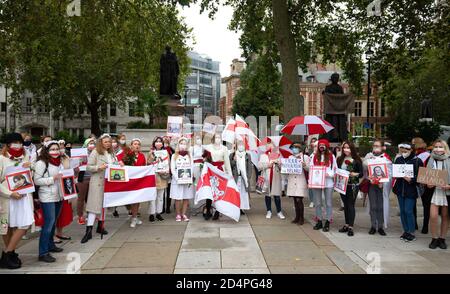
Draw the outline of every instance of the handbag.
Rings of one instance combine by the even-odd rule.
[[[359,185],[359,190],[363,193],[368,193],[370,185],[370,181],[367,179],[363,179]]]
[[[44,224],[44,220],[43,211],[41,207],[34,211],[34,215],[35,225],[36,226],[42,227]]]

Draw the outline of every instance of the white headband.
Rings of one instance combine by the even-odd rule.
[[[398,145],[398,148],[412,149],[411,145],[406,143],[402,143]]]
[[[47,148],[52,144],[56,144],[59,145],[58,141],[52,140],[50,141],[44,142],[44,147]]]
[[[106,133],[102,135],[101,135],[99,139],[102,140],[104,138],[110,138],[112,137],[108,134]]]
[[[130,141],[130,145],[135,141],[137,141],[142,144],[141,141],[142,140],[138,138],[134,138]]]

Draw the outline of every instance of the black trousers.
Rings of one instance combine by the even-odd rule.
[[[347,224],[352,227],[354,226],[355,214],[355,204],[356,196],[358,192],[358,188],[356,185],[355,190],[354,190],[352,185],[347,185],[347,187],[346,194],[340,194],[342,201],[344,204],[344,208],[345,224]]]
[[[430,209],[432,196],[434,192],[434,189],[425,188],[423,195],[421,197],[423,208],[423,230],[425,227],[427,231],[428,230],[430,215]]]

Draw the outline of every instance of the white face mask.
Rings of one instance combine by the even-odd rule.
[[[113,142],[112,145],[112,146],[114,149],[117,148],[118,144],[117,142]]]
[[[405,158],[409,157],[411,154],[411,152],[402,152],[402,157]]]
[[[21,149],[23,145],[19,143],[12,143],[10,146],[10,148],[15,149]]]
[[[217,137],[216,137],[214,142],[215,142],[216,145],[218,145],[222,144],[222,139]]]
[[[196,142],[197,145],[202,145],[202,140],[201,139],[197,139]]]
[[[238,145],[237,147],[238,151],[242,152],[245,151],[245,146],[243,145]]]
[[[373,153],[374,153],[378,154],[382,152],[382,151],[381,147],[375,147],[377,148],[373,148]]]
[[[93,151],[91,150],[95,149],[95,144],[89,144],[88,146],[88,150],[89,150]]]
[[[119,140],[119,142],[121,145],[125,145],[126,141],[127,140]]]
[[[184,144],[179,144],[179,150],[181,151],[185,151],[187,147],[187,145],[183,143]]]
[[[160,149],[161,148],[163,147],[163,143],[161,142],[155,142],[155,147]]]

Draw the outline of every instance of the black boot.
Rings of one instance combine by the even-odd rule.
[[[430,244],[429,243],[429,248],[431,249],[435,249],[439,246],[439,242],[440,243],[438,239],[432,238],[432,240]]]
[[[167,203],[165,211],[166,214],[170,214],[171,212],[171,198],[169,197],[167,197]]]
[[[84,236],[81,241],[81,243],[85,243],[89,241],[88,240],[92,239],[92,234],[93,226],[86,226],[86,231]]]
[[[104,221],[98,221],[97,229],[96,232],[100,234],[107,235],[108,233],[104,228]]]
[[[213,217],[213,220],[218,220],[220,215],[219,211],[216,210]]]
[[[13,259],[20,265],[22,265],[22,261],[20,260],[18,256],[19,256],[15,251],[15,250],[12,251],[13,255]]]
[[[330,223],[329,220],[326,220],[325,224],[323,228],[323,232],[328,232],[329,230]]]
[[[290,222],[294,224],[295,224],[299,222],[300,216],[298,204],[296,200],[294,199],[295,214],[295,218]]]
[[[447,245],[444,238],[438,238],[438,247],[442,249],[447,249]]]
[[[116,207],[113,213],[113,216],[116,218],[120,217],[119,216],[119,212],[118,214]]]
[[[0,268],[13,269],[17,269],[21,267],[21,265],[15,261],[13,252],[2,252],[2,255],[0,263]]]
[[[314,230],[318,230],[323,228],[323,225],[321,220],[319,220],[313,228]]]

